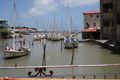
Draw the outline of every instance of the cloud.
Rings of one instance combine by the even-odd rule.
[[[60,0],[63,5],[66,6],[67,6],[67,2],[69,6],[70,7],[77,7],[89,5],[93,4],[99,1],[100,0]]]
[[[60,9],[60,6],[66,7],[68,2],[69,7],[77,7],[89,5],[94,4],[94,3],[100,1],[98,0],[33,0],[33,3],[32,7],[28,10],[26,14],[22,14],[22,16],[26,17],[24,16],[32,16],[45,15]]]
[[[31,8],[28,10],[26,14],[22,14],[23,17],[34,16],[43,15],[47,14],[51,12],[53,12],[57,10],[58,10],[58,3],[54,0],[33,0],[33,4]]]

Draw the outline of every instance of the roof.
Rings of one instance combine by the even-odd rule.
[[[87,14],[100,14],[100,11],[88,11],[83,13],[84,15]]]
[[[89,27],[91,28],[87,28],[82,31],[85,32],[98,32],[96,31],[101,30],[95,27]]]
[[[0,19],[0,21],[3,21],[8,22],[8,21],[4,19]]]

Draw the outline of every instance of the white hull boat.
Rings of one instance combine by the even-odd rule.
[[[28,48],[24,48],[21,44],[21,47],[17,49],[15,43],[15,31],[16,21],[15,23],[16,19],[16,5],[14,0],[14,21],[13,19],[14,22],[13,27],[14,25],[13,33],[13,37],[12,42],[13,40],[12,45],[12,47],[6,47],[4,51],[4,56],[3,54],[4,58],[13,58],[14,56],[14,58],[26,55],[30,53],[30,49]]]
[[[79,43],[77,39],[68,38],[70,39],[66,38],[68,39],[64,39],[64,48],[72,49],[73,48],[77,48]]]
[[[4,58],[14,58],[26,55],[30,53],[30,49],[28,48],[23,48],[23,47],[18,49],[14,49],[7,47],[6,48],[4,51]]]

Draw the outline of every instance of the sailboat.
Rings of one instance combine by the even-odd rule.
[[[34,36],[33,37],[33,41],[41,41],[41,35],[40,34],[36,32]],[[38,28],[38,19],[36,19],[36,25]]]
[[[54,15],[53,26],[53,30],[51,34],[51,40],[54,41],[59,41],[60,40],[60,36],[58,35],[59,33],[57,30],[57,26],[59,25],[57,25],[55,16]]]
[[[33,40],[36,41],[41,41],[41,35],[40,34],[36,34],[35,36],[34,34]]]
[[[77,48],[79,43],[77,38],[75,38],[77,37],[71,34],[73,33],[69,32],[68,34],[64,39],[64,48],[67,48],[72,49],[73,48]],[[72,22],[72,17],[71,20]]]
[[[14,25],[13,23],[14,28],[13,31],[13,37],[12,42],[13,40],[12,45],[12,47],[7,47],[9,46],[5,47],[4,52],[4,58],[14,58],[26,55],[30,53],[30,49],[22,46],[19,47],[21,48],[16,48],[15,41],[15,33],[16,19],[16,5],[14,0],[14,8],[13,21]]]
[[[72,34],[72,29],[71,31],[72,27],[72,17],[70,17],[70,22],[69,29],[70,27],[68,35],[64,38],[64,48],[73,49],[73,48],[77,48],[79,43],[77,38],[75,38],[77,37]],[[67,3],[67,8],[69,8],[68,5]]]

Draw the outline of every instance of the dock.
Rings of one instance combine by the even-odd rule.
[[[92,40],[90,39],[82,39],[84,40],[79,40],[79,43],[88,42]]]
[[[119,54],[120,54],[119,46],[115,46],[112,41],[108,40],[91,40],[94,42],[100,45],[105,48],[106,48],[110,50],[114,52],[112,53]]]

